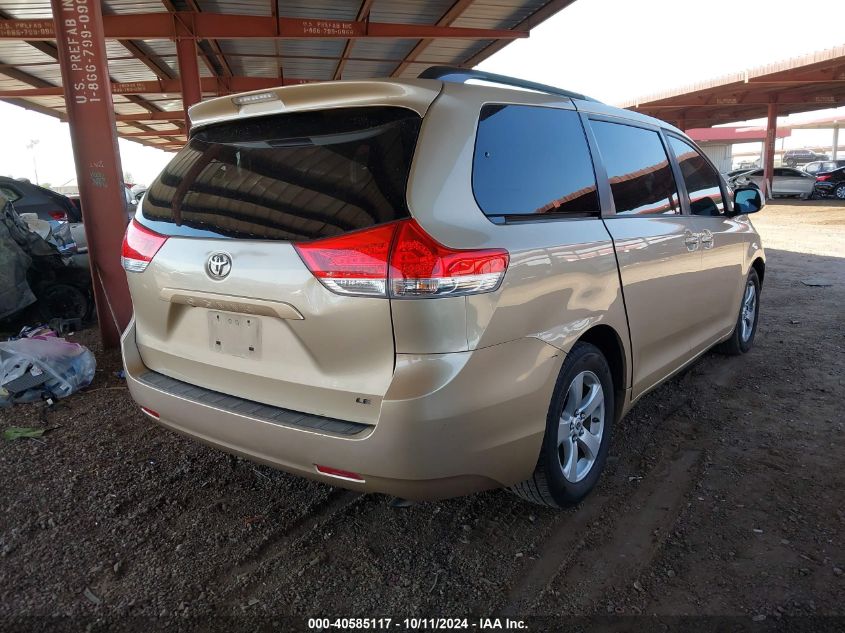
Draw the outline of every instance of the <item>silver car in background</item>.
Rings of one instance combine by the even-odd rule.
[[[808,199],[813,193],[815,181],[815,176],[798,169],[786,167],[779,167],[774,169],[772,191],[772,196],[798,196],[802,199]],[[752,184],[763,190],[764,169],[757,169],[736,176],[728,181],[732,187],[745,186]]]

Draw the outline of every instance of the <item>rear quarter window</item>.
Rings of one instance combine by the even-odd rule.
[[[149,229],[168,235],[224,237],[299,241],[328,237],[407,217],[406,191],[409,171],[421,122],[420,116],[411,110],[394,107],[341,108],[232,121],[199,130],[154,181],[145,194],[138,218]]]
[[[473,163],[472,188],[479,207],[489,218],[526,219],[542,217],[571,217],[598,216],[599,208],[594,171],[583,127],[577,112],[544,107],[515,105],[485,105],[480,112]]]

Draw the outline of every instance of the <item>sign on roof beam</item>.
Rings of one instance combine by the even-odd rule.
[[[315,19],[185,12],[140,14],[103,16],[104,36],[108,39],[173,39],[184,36],[185,24],[195,39],[346,39],[369,38],[409,39],[444,38],[494,40],[507,40],[528,37],[528,31],[440,26],[420,24],[407,24]],[[0,39],[54,40],[56,36],[51,19],[0,20]]]

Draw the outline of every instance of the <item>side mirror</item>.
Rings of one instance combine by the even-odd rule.
[[[734,194],[734,215],[753,213],[759,211],[763,208],[764,204],[760,190],[756,187],[752,186],[746,186],[735,189]]]

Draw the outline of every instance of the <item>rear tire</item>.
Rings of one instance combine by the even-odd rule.
[[[589,343],[579,342],[572,349],[564,361],[552,398],[547,418],[546,430],[537,465],[531,478],[509,488],[511,492],[530,502],[554,508],[561,508],[577,504],[594,488],[604,467],[610,443],[615,412],[614,386],[608,363],[598,348]]]
[[[845,184],[839,184],[834,190],[834,194],[837,199],[841,200],[845,200]]]
[[[756,332],[759,315],[760,293],[761,287],[757,271],[751,267],[740,303],[739,312],[733,333],[730,338],[717,347],[718,352],[728,355],[741,355],[749,351],[752,346]]]

